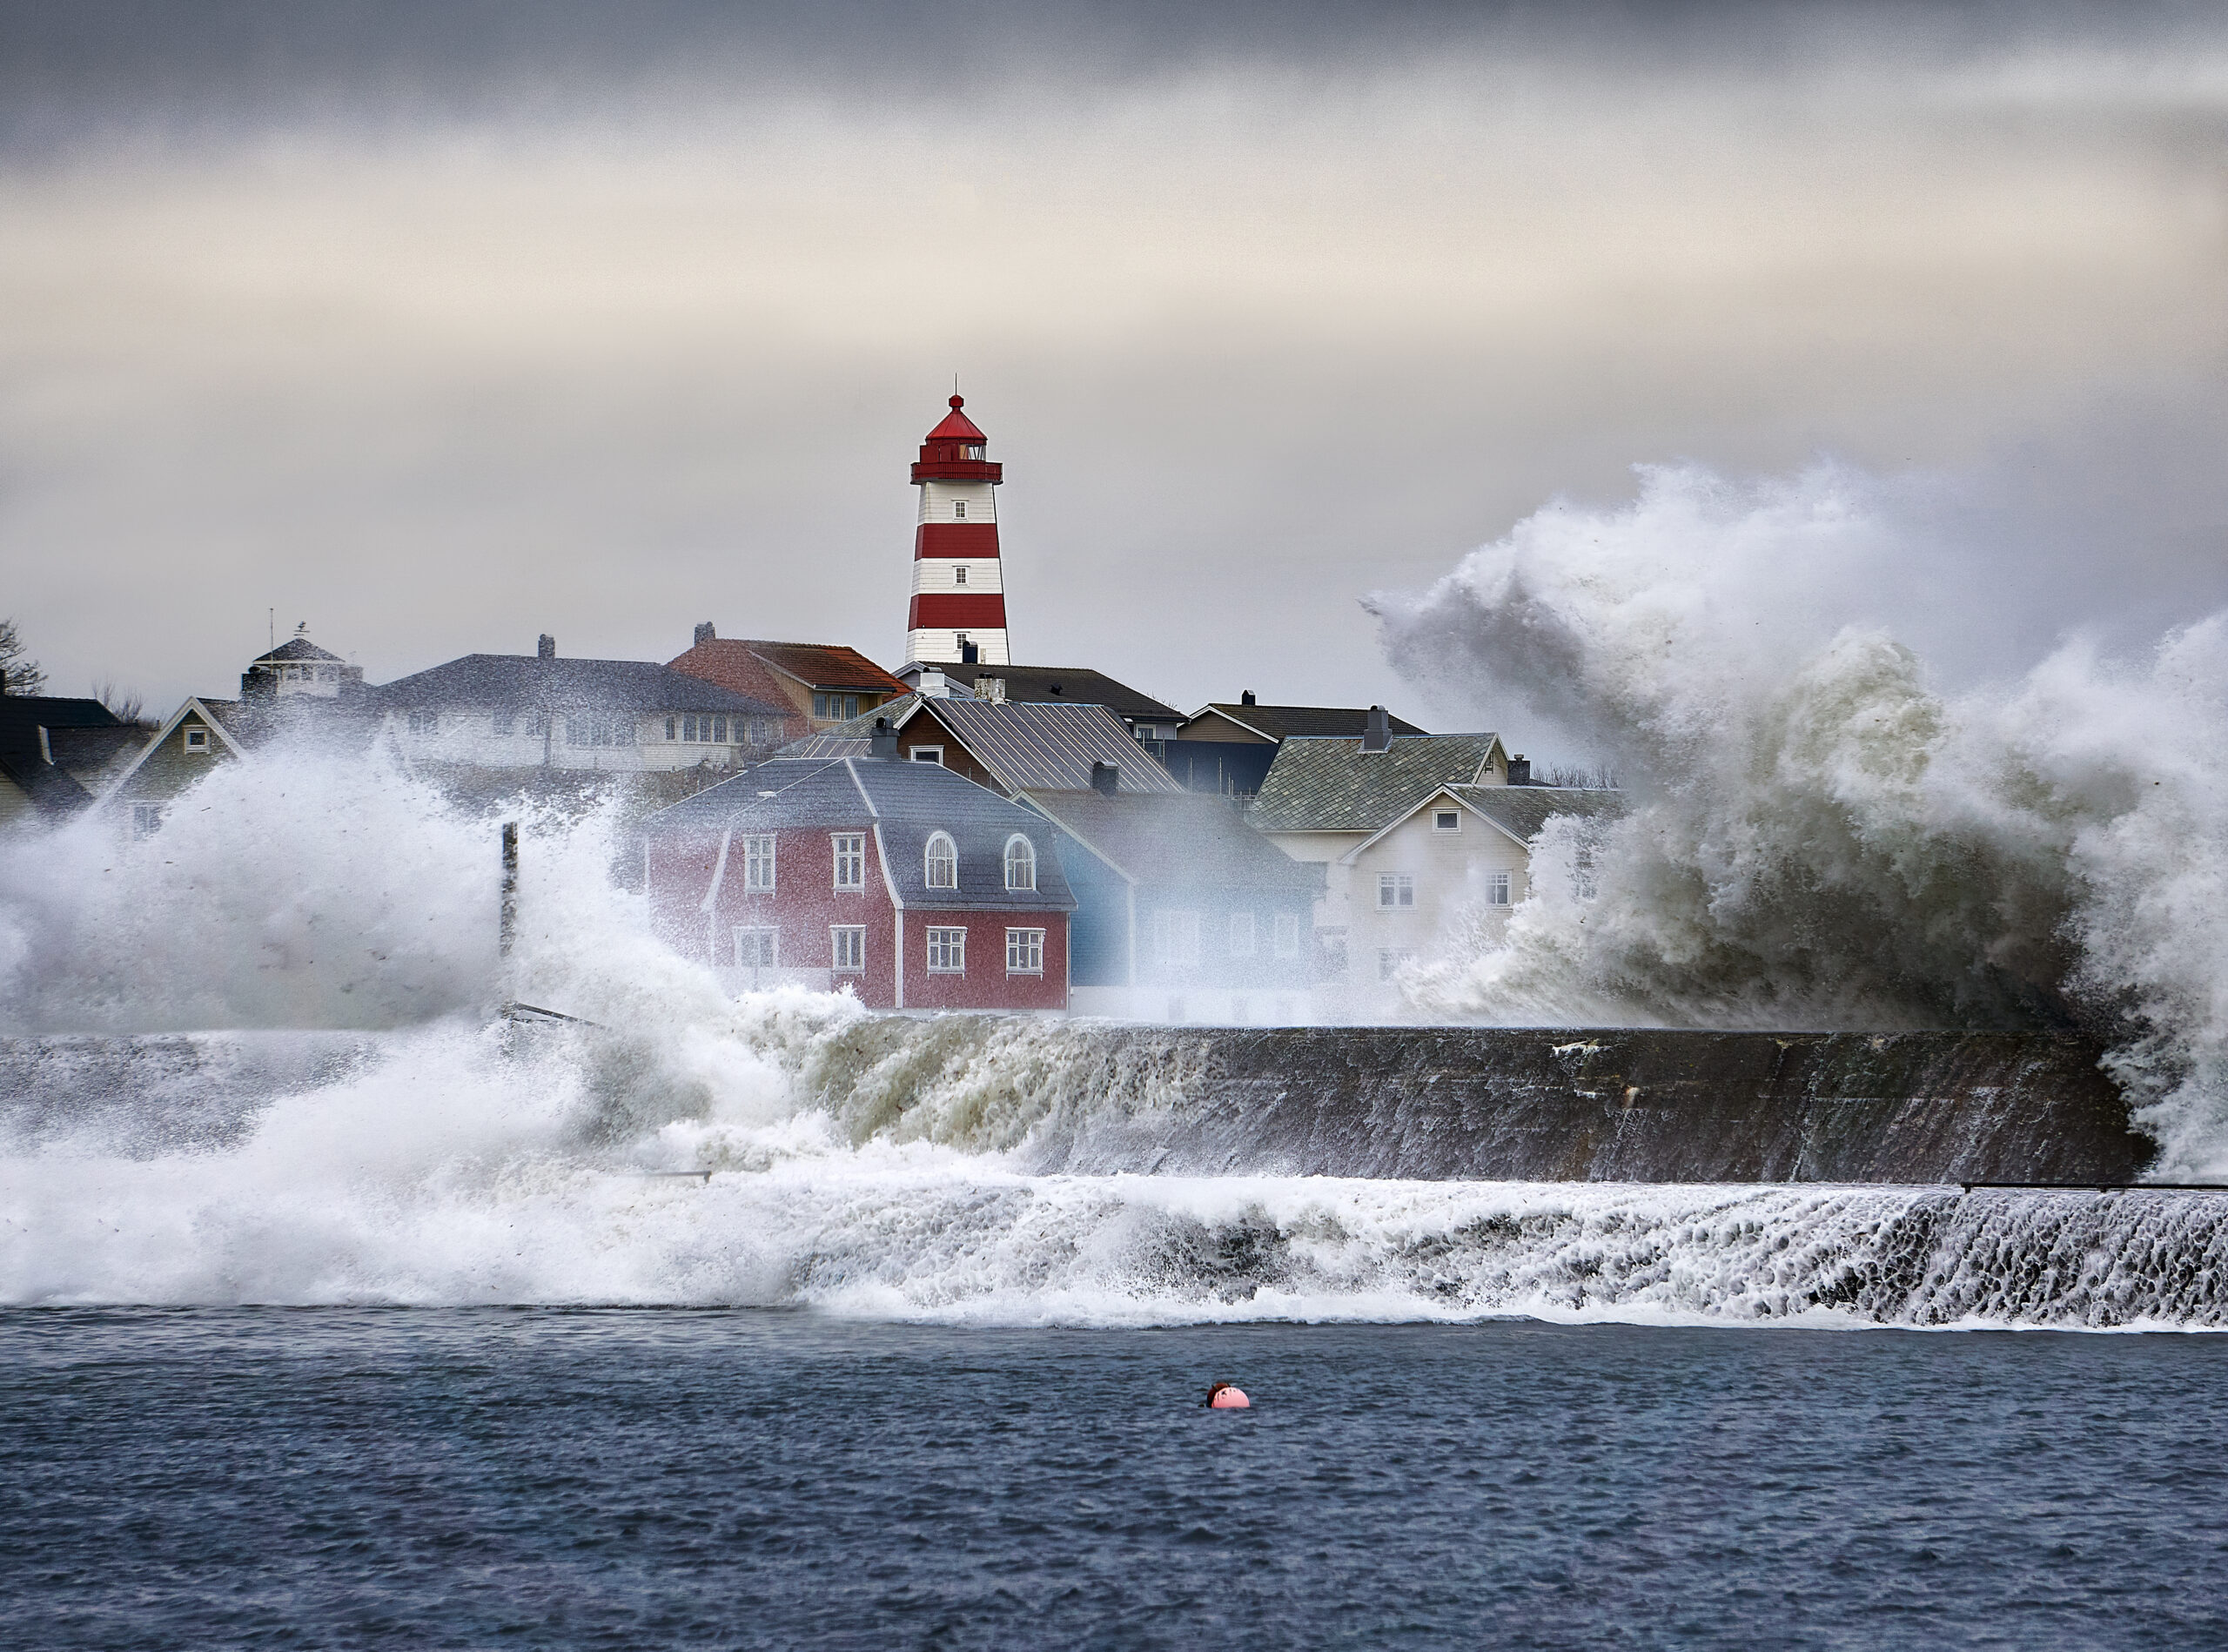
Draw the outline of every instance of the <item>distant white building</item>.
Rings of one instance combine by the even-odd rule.
[[[290,639],[252,661],[241,678],[241,697],[244,701],[281,700],[301,696],[338,700],[352,696],[363,688],[364,670],[309,641],[307,621],[302,621]]]
[[[780,743],[789,709],[654,662],[559,658],[553,637],[543,635],[535,656],[469,655],[369,690],[379,720],[379,737],[413,762],[496,770],[547,769],[627,772],[730,767],[747,757],[763,755]]]
[[[1398,1015],[1403,1004],[1394,979],[1404,964],[1439,957],[1452,941],[1497,928],[1531,892],[1531,844],[1547,819],[1557,815],[1597,816],[1621,811],[1623,796],[1616,791],[1532,786],[1524,760],[1510,758],[1495,734],[1396,735],[1381,722],[1359,738],[1290,736],[1284,741],[1246,819],[1293,859],[1323,864],[1325,883],[1315,913],[1321,1002],[1326,1011],[1372,1017]]]

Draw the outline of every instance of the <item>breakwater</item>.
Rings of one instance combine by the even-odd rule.
[[[1082,1023],[1027,1029],[989,1017],[925,1023],[891,1018],[863,1022],[815,1048],[802,1076],[822,1103],[849,1123],[855,1139],[889,1131],[1021,1151],[1039,1171],[1560,1181],[2124,1183],[2140,1177],[2155,1148],[2130,1125],[2125,1101],[2097,1064],[2100,1048],[2077,1036],[1991,1032],[1786,1033],[1614,1029],[1360,1028],[1172,1029]]]

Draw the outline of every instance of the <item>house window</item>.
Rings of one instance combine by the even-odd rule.
[[[429,737],[439,733],[439,712],[426,710],[412,710],[407,715],[408,733],[413,736]]]
[[[1402,966],[1413,961],[1415,955],[1412,949],[1398,948],[1386,948],[1379,950],[1379,981],[1383,984],[1391,984]]]
[[[747,891],[772,891],[775,887],[775,836],[772,835],[750,835],[744,838],[744,887]]]
[[[205,727],[188,727],[184,731],[183,745],[185,751],[194,753],[206,753],[210,749],[209,730]]]
[[[728,743],[728,719],[723,715],[696,715],[682,716],[681,738],[685,742],[701,743]],[[736,730],[740,734],[741,725],[739,719]]]
[[[551,715],[546,712],[529,713],[526,732],[529,736],[536,738],[546,738],[551,731]]]
[[[1199,958],[1199,915],[1197,911],[1161,910],[1151,914],[1150,930],[1151,955],[1156,964],[1178,966],[1197,965]]]
[[[734,930],[735,964],[741,968],[761,969],[776,967],[778,956],[778,928],[768,926],[739,926]]]
[[[838,890],[862,890],[864,886],[864,834],[834,834],[831,838],[833,851],[834,879],[833,887]]]
[[[833,926],[830,930],[832,970],[837,973],[861,973],[864,968],[866,930],[864,926]]]
[[[829,708],[833,696],[816,691],[812,696],[812,716],[816,720],[831,720],[838,715]]]
[[[1016,834],[1008,840],[1004,852],[1005,887],[1010,890],[1034,890],[1037,887],[1037,863],[1033,845],[1025,836]]]
[[[679,720],[669,715],[665,721],[664,737],[668,742],[676,741]]]
[[[1433,810],[1432,829],[1436,832],[1458,832],[1460,825],[1460,810],[1448,809]]]
[[[1378,904],[1380,909],[1411,908],[1414,905],[1414,880],[1413,875],[1386,873],[1379,875],[1379,895]]]
[[[131,821],[132,834],[138,837],[151,836],[160,829],[164,805],[151,802],[140,802],[131,804]]]
[[[942,765],[943,759],[943,748],[940,746],[916,746],[908,749],[911,761]]]
[[[1489,905],[1504,906],[1511,904],[1511,874],[1506,870],[1488,873],[1486,879],[1486,902]]]
[[[968,583],[968,567],[964,564],[956,564],[953,570],[955,585],[963,587]]]
[[[1007,971],[1009,975],[1028,975],[1041,976],[1044,972],[1044,962],[1045,930],[1039,927],[1006,930]]]
[[[1232,911],[1229,917],[1229,952],[1231,957],[1243,958],[1254,957],[1256,947],[1256,930],[1255,915],[1250,911]]]
[[[926,931],[927,970],[931,974],[963,974],[966,931],[963,928],[929,927]]]
[[[509,711],[497,711],[491,715],[491,732],[494,736],[506,737],[512,735],[514,730],[515,715]]]
[[[966,516],[966,500],[954,500],[952,504],[953,520],[964,520]]]
[[[1274,955],[1281,959],[1299,957],[1300,950],[1300,923],[1298,914],[1280,913],[1274,917]]]
[[[607,712],[568,713],[566,717],[567,742],[571,747],[634,745],[635,739],[634,725],[630,714]]]
[[[957,856],[955,841],[946,833],[939,831],[931,835],[927,843],[925,851],[925,883],[929,889],[956,890],[957,886]]]

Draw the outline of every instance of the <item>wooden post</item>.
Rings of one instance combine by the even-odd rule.
[[[501,860],[502,868],[499,941],[500,956],[507,957],[512,953],[515,936],[519,861],[517,822],[504,823],[500,830]]]

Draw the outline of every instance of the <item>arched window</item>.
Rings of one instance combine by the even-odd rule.
[[[1033,890],[1037,888],[1035,851],[1030,842],[1025,836],[1016,834],[1008,839],[1004,850],[1004,886],[1010,890]]]
[[[956,890],[957,885],[957,854],[955,842],[950,835],[938,831],[931,835],[927,843],[925,853],[925,883],[929,889]]]

